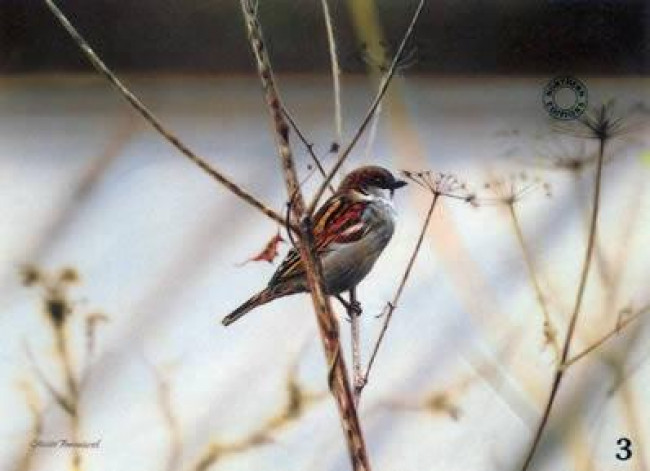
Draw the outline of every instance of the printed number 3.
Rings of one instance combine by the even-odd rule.
[[[627,438],[619,438],[616,443],[619,445],[619,452],[616,453],[616,459],[623,461],[630,459],[632,455],[631,444],[631,440]]]

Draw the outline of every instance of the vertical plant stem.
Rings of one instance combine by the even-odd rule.
[[[386,311],[383,325],[374,347],[367,367],[359,388],[363,389],[368,382],[371,370],[377,356],[378,351],[387,331],[390,322],[406,284],[418,255],[425,235],[433,214],[437,202],[441,193],[434,192],[431,203],[428,210],[416,243],[397,290],[391,302],[388,303],[388,307]]]
[[[80,442],[79,392],[79,386],[73,370],[65,329],[65,321],[60,325],[54,326],[55,337],[57,354],[61,363],[67,390],[68,403],[70,406],[69,412],[72,435],[72,442]],[[82,469],[80,448],[72,447],[72,454],[73,470],[78,471]]]
[[[546,341],[550,343],[555,353],[556,366],[560,364],[560,348],[557,339],[556,330],[551,320],[547,305],[543,294],[541,288],[530,253],[526,245],[522,229],[514,206],[514,202],[510,202],[507,206],[509,211],[509,215],[525,262],[530,282],[535,292],[537,301],[542,311],[544,322],[543,330]]]
[[[341,352],[338,323],[335,317],[328,297],[323,287],[323,276],[320,261],[316,255],[310,213],[304,213],[304,202],[297,175],[289,142],[289,126],[286,121],[281,102],[264,42],[261,27],[257,19],[255,6],[251,0],[241,0],[241,6],[248,34],[248,38],[265,94],[266,103],[274,125],[276,141],[284,175],[288,195],[291,199],[294,217],[298,220],[298,251],[304,265],[325,354],[329,368],[328,377],[330,388],[337,405],[348,448],[348,454],[354,471],[370,471],[370,465],[363,434],[355,405],[346,365]]]
[[[327,0],[321,0],[325,21],[329,49],[333,87],[334,111],[334,120],[337,143],[342,143],[342,119],[340,91],[340,70],[336,45],[333,28],[332,19]]]
[[[375,142],[382,109],[381,103],[376,109],[373,115],[372,120],[370,127],[369,133],[366,144],[365,155],[366,159],[371,159],[372,155],[372,149]]]
[[[363,378],[361,358],[361,350],[360,319],[360,313],[351,308],[348,313],[350,318],[351,326],[352,359],[353,365],[353,374],[354,394],[355,404],[358,406],[361,391],[363,388]],[[353,306],[357,303],[356,296],[356,289],[353,288],[350,292],[350,305]]]
[[[177,471],[182,457],[182,434],[177,416],[176,416],[172,402],[172,396],[171,383],[167,377],[155,366],[152,363],[150,366],[157,382],[158,404],[163,419],[169,436],[169,453],[167,458],[166,467],[166,471]]]
[[[589,226],[589,230],[580,279],[574,306],[566,336],[559,365],[556,369],[549,395],[531,445],[525,459],[522,471],[526,471],[530,465],[540,442],[547,423],[565,373],[564,364],[568,358],[573,337],[581,308],[590,269],[596,234],[600,204],[600,199],[604,154],[606,138],[602,135],[599,139],[599,148],[594,180],[594,190],[592,208]]]
[[[14,469],[16,471],[28,471],[31,469],[35,448],[32,444],[37,440],[39,440],[43,431],[43,412],[37,396],[30,382],[23,385],[23,392],[28,407],[32,416],[32,423],[28,441],[24,453]]]

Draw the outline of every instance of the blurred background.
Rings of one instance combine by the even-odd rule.
[[[571,356],[600,345],[569,368],[532,470],[650,470],[650,386],[648,308],[650,217],[650,146],[648,130],[650,5],[642,1],[444,1],[428,1],[381,109],[343,169],[376,162],[393,170],[450,172],[478,197],[479,207],[448,199],[439,204],[362,398],[360,413],[374,470],[519,470],[551,387],[558,347],[564,340],[579,281],[594,186],[596,140],[561,132],[542,106],[542,89],[556,75],[574,75],[588,87],[591,107],[607,103],[621,127],[607,145],[596,248]],[[327,371],[308,296],[294,296],[261,308],[226,330],[219,320],[265,284],[289,246],[283,242],[273,263],[251,261],[282,228],[232,195],[166,143],[87,62],[41,1],[0,0],[0,398],[0,470],[346,470],[349,464],[335,406],[327,391]],[[67,0],[58,5],[110,67],[185,144],[278,212],[285,208],[286,196],[268,117],[237,1]],[[331,145],[348,143],[361,121],[418,2],[414,1],[331,0],[329,4],[341,69],[341,125],[335,118],[329,51],[321,1],[259,1],[259,15],[284,102],[326,169],[336,161]],[[417,238],[432,195],[414,183],[395,197],[399,219],[395,237],[358,293],[362,304],[362,359],[366,364],[384,320],[376,317],[393,296]],[[307,195],[321,183],[306,149],[294,136],[294,153]],[[46,443],[61,440],[98,444],[80,452]],[[633,452],[629,460],[616,459],[621,437],[630,440]],[[349,326],[341,312],[342,342],[349,356]],[[616,333],[617,324],[632,316],[634,321]],[[503,196],[515,195],[514,213]]]
[[[650,6],[644,0],[550,0],[471,0],[460,2],[443,0],[427,3],[414,43],[418,52],[411,71],[418,73],[453,74],[553,74],[569,72],[604,75],[648,74],[650,64]],[[92,44],[101,49],[102,56],[108,63],[122,71],[146,73],[161,72],[202,74],[251,73],[249,49],[242,28],[238,2],[219,0],[142,0],[135,2],[111,0],[66,0],[60,2],[76,25]],[[0,31],[2,42],[0,65],[4,71],[13,73],[63,71],[87,72],[87,64],[59,26],[54,22],[40,0],[3,0],[0,4]],[[322,74],[328,71],[329,58],[326,34],[313,34],[324,29],[319,1],[272,0],[259,2],[259,15],[264,25],[275,67],[281,71]],[[365,68],[360,46],[364,42],[355,29],[362,20],[353,16],[354,12],[363,13],[365,20],[380,19],[383,38],[389,48],[397,46],[417,1],[378,0],[374,2],[334,0],[329,3],[343,70],[363,74]]]

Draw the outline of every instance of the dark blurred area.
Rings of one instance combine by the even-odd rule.
[[[646,75],[650,69],[650,2],[646,0],[579,0],[549,1],[527,0],[431,0],[427,4],[417,27],[415,40],[409,45],[413,72],[448,74],[548,74],[564,72],[607,75]],[[58,5],[108,64],[121,72],[222,73],[251,72],[251,62],[238,0],[59,0]],[[89,66],[40,0],[0,0],[0,73],[89,71]],[[314,0],[259,0],[260,17],[276,69],[288,72],[327,72],[330,64],[320,1]],[[383,59],[366,57],[364,45],[357,42],[348,1],[331,0],[330,4],[338,42],[342,69],[347,72],[364,71],[367,62],[380,63]],[[396,47],[417,4],[416,0],[400,1],[376,0],[386,39],[385,49],[389,52]]]

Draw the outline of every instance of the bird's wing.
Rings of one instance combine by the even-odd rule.
[[[316,251],[319,256],[331,249],[333,244],[344,244],[358,241],[368,232],[368,226],[362,217],[368,203],[364,201],[355,201],[349,194],[342,194],[331,197],[319,210],[314,217],[314,225],[313,229],[315,246]],[[298,252],[292,248],[285,258],[270,281],[269,285],[274,285],[282,281],[298,276],[303,275],[305,271]]]

